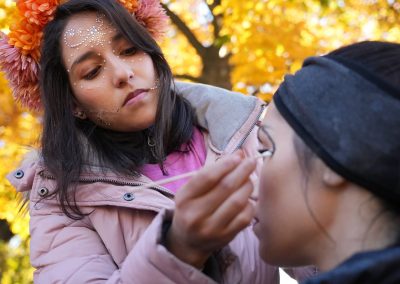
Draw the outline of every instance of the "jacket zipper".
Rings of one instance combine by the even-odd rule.
[[[266,104],[262,104],[264,105],[261,105],[261,110],[260,110],[256,120],[250,128],[246,133],[244,137],[241,140],[236,147],[232,152],[232,153],[238,150],[243,144],[250,134],[251,132],[257,124],[264,110],[267,105]]]
[[[116,185],[138,186],[146,186],[146,183],[136,182],[127,182],[119,180],[106,178],[91,178],[93,179],[87,178],[81,178],[80,177],[79,182],[84,183],[88,183],[103,182]],[[152,186],[147,188],[152,189],[158,191],[167,195],[173,198],[175,194],[173,194],[167,190],[161,187],[156,186]],[[39,174],[41,177],[53,180],[55,180],[55,177],[47,174],[42,170]]]

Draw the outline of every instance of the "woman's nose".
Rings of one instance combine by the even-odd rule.
[[[129,81],[132,80],[135,74],[131,64],[128,62],[116,56],[117,57],[112,60],[113,76],[113,82],[116,87],[119,88],[125,87],[125,85],[129,84]]]

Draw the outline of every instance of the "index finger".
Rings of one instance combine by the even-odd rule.
[[[181,188],[178,192],[177,197],[185,199],[187,198],[189,199],[197,197],[202,195],[208,192],[216,186],[222,179],[239,165],[242,159],[242,153],[237,153],[220,159],[217,163],[207,166],[202,169],[195,175],[190,179],[188,183]]]

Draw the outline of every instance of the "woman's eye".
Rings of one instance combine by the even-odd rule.
[[[122,51],[121,54],[122,55],[133,55],[137,53],[137,48],[135,47],[131,47],[129,48],[128,48]]]
[[[262,149],[269,150],[273,149],[274,147],[273,143],[268,138],[266,135],[263,135],[259,140],[260,146]]]
[[[83,77],[85,80],[89,80],[94,79],[97,75],[99,73],[100,69],[101,66],[98,66],[96,67],[90,71]]]
[[[273,151],[272,149],[268,149],[264,148],[266,149],[259,149],[258,152],[263,156],[271,156],[273,155]]]

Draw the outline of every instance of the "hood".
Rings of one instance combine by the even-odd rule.
[[[221,152],[228,148],[230,142],[234,136],[239,130],[250,131],[254,125],[250,125],[256,122],[261,114],[264,103],[259,99],[253,96],[246,96],[240,93],[234,92],[224,89],[208,85],[193,83],[175,82],[177,93],[181,95],[188,100],[195,110],[199,125],[209,132],[210,139],[212,144],[216,150]],[[247,128],[243,129],[246,124],[249,124]]]
[[[29,191],[32,187],[33,180],[37,169],[37,165],[40,161],[40,155],[38,150],[32,150],[26,154],[20,166],[16,169],[8,174],[6,177],[9,181],[15,188],[19,192],[24,192]]]

